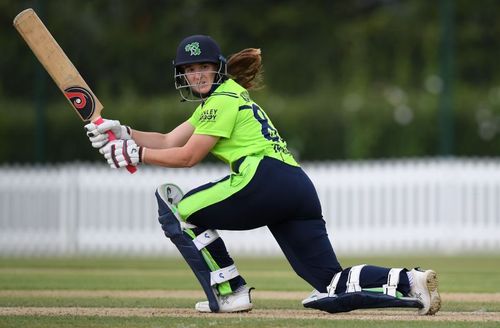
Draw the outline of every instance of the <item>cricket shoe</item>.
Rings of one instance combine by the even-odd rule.
[[[432,270],[427,270],[423,271],[418,268],[413,269],[409,272],[413,275],[413,284],[410,291],[409,296],[417,299],[423,304],[423,308],[419,309],[418,313],[422,315],[433,315],[438,312],[441,306],[441,299],[438,290],[438,281],[436,272]]]
[[[247,312],[252,310],[253,306],[251,299],[251,291],[255,288],[249,288],[245,285],[240,287],[234,292],[228,295],[222,296],[217,296],[219,307],[219,312],[229,313],[233,312]],[[200,312],[211,312],[208,301],[196,302],[195,309]]]

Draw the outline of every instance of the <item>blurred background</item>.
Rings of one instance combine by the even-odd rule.
[[[190,34],[208,34],[216,39],[227,56],[247,47],[262,48],[266,87],[251,94],[268,114],[298,159],[308,167],[315,182],[326,185],[318,188],[334,232],[366,229],[368,240],[372,226],[385,228],[404,239],[419,229],[419,234],[434,236],[431,243],[422,248],[446,251],[500,249],[500,187],[497,155],[500,148],[500,43],[500,1],[436,0],[268,1],[190,0],[168,1],[78,1],[74,0],[30,1],[0,0],[0,174],[3,178],[1,222],[4,232],[25,229],[21,219],[32,220],[21,200],[17,209],[15,199],[25,197],[28,191],[49,197],[32,210],[54,220],[54,229],[83,227],[82,181],[89,180],[87,166],[90,162],[98,180],[107,175],[127,186],[137,184],[138,179],[105,171],[99,154],[90,147],[80,121],[42,67],[12,26],[12,19],[23,9],[33,6],[104,105],[104,117],[116,119],[137,129],[167,132],[191,116],[193,104],[182,103],[173,86],[172,61],[178,42]],[[67,209],[43,207],[63,201],[43,190],[50,185],[55,186],[65,171],[69,172],[57,192],[68,195],[66,187],[75,189],[75,213],[62,215]],[[179,179],[177,170],[140,169],[153,177],[143,190],[151,195],[151,186],[165,179],[181,181],[187,189],[207,181]],[[461,229],[451,233],[447,228],[468,225],[478,227],[477,238],[454,247],[446,246]],[[77,222],[74,227],[63,220],[70,217]],[[154,199],[147,199],[153,203],[146,210],[154,214]],[[386,223],[372,224],[375,216]],[[43,179],[51,172],[55,174],[49,181]],[[24,188],[19,181],[29,176]],[[371,250],[373,245],[367,244],[362,249]]]
[[[12,20],[23,8],[34,7],[105,106],[105,115],[141,129],[168,131],[190,115],[193,106],[181,103],[173,85],[172,61],[177,44],[185,36],[196,33],[211,34],[219,43],[227,56],[247,47],[262,48],[266,88],[253,94],[301,160],[330,160],[452,156],[496,156],[500,148],[499,123],[500,98],[499,23],[500,1],[484,0],[479,3],[463,0],[443,0],[435,1],[399,0],[314,1],[247,1],[199,0],[165,1],[9,1],[1,0],[0,5],[0,70],[1,142],[0,163],[49,163],[100,159],[90,148],[77,120],[59,91],[12,26]]]

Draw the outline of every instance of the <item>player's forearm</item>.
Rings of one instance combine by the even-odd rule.
[[[194,131],[194,127],[187,121],[181,124],[167,134],[158,133],[154,132],[146,132],[135,130],[131,130],[131,134],[133,139],[138,145],[153,149],[163,149],[177,147],[183,147],[192,135]]]
[[[173,147],[175,148],[163,149],[157,149],[145,148],[143,149],[142,160],[143,163],[148,164],[161,166],[173,168],[178,168],[191,167],[198,163],[202,158],[199,158],[182,147]]]
[[[132,138],[138,145],[153,149],[158,149],[167,148],[171,147],[168,141],[168,136],[169,135],[155,132],[145,132],[131,129],[131,134]]]

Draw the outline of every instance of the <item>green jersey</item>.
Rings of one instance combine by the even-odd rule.
[[[249,96],[248,91],[233,80],[229,79],[222,84],[203,102],[197,108],[188,121],[195,127],[194,133],[219,137],[220,139],[210,152],[226,163],[230,164],[243,157],[251,155],[260,155],[272,157],[294,166],[299,166],[288,149],[286,143],[280,136],[278,132],[265,113]]]

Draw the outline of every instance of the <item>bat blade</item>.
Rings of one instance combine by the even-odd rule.
[[[79,116],[84,121],[94,121],[99,117],[103,107],[99,100],[93,93],[81,75],[32,8],[23,11],[16,16],[14,20],[14,26],[33,52],[43,66],[66,97]]]
[[[19,13],[14,19],[13,24],[16,29],[23,38],[53,80],[82,120],[86,123],[90,121],[99,124],[102,122],[101,113],[103,106],[87,84],[81,75],[54,38],[33,9],[29,8]],[[133,174],[136,170],[136,167],[129,165],[126,169]],[[108,130],[109,139],[114,140],[117,138]]]

